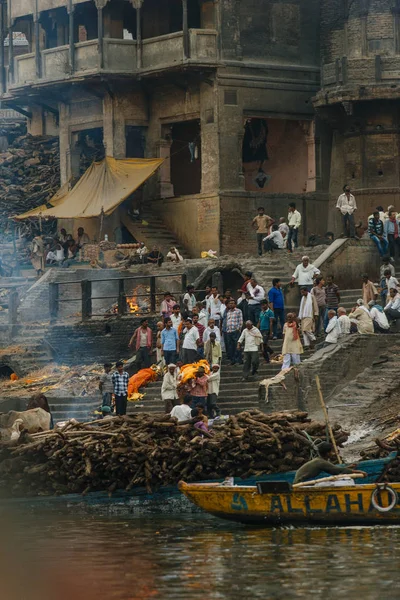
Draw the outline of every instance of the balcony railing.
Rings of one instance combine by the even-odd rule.
[[[217,60],[217,32],[213,30],[191,29],[189,33],[189,40],[190,56],[185,58],[184,47],[184,36],[183,31],[141,41],[141,64],[138,61],[137,44],[135,40],[128,40],[108,38],[103,38],[103,68],[100,70],[98,39],[74,44],[74,71],[71,70],[68,45],[41,51],[41,78],[37,80],[35,54],[31,53],[15,57],[14,81],[9,83],[9,88],[15,88],[38,82],[65,80],[77,76],[82,76],[100,72],[132,74],[145,74],[182,65],[209,64],[215,64]]]

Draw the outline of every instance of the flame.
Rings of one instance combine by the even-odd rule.
[[[136,313],[140,311],[139,305],[137,304],[135,295],[131,297],[127,297],[126,300],[128,311],[130,313]]]

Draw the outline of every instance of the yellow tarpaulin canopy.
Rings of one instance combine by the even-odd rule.
[[[120,203],[124,201],[127,197],[141,185],[160,167],[165,159],[116,159],[107,157],[100,162],[93,162],[71,191],[67,191],[67,185],[63,186],[49,202],[53,206],[47,209],[44,205],[15,217],[19,220],[36,216],[62,218],[68,219],[73,218],[90,218],[100,216],[102,212],[106,215],[110,215]]]

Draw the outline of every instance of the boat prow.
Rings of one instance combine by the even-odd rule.
[[[254,486],[241,486],[218,484],[189,484],[181,481],[178,486],[180,491],[192,502],[205,511],[215,516],[243,523],[258,523],[266,526],[281,525],[353,525],[400,524],[400,507],[399,503],[400,483],[388,484],[366,484],[356,485],[350,479],[342,481],[338,484],[327,477],[328,481],[321,480],[317,485],[305,484],[299,487],[293,486],[286,481],[261,482]]]

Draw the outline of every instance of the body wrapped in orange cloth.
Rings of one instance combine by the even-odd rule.
[[[180,377],[180,383],[184,384],[191,379],[193,379],[199,368],[199,367],[203,367],[206,375],[210,374],[210,368],[209,364],[207,360],[200,360],[198,362],[182,366],[181,369],[179,379]]]
[[[161,374],[162,376],[162,370],[154,365],[149,368],[142,369],[137,373],[130,378],[128,384],[128,400],[137,400],[139,395],[139,389],[146,386],[151,382],[156,381]]]

